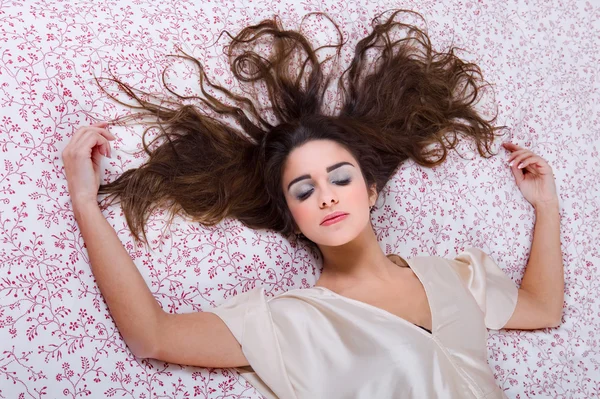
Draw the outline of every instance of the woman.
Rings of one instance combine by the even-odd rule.
[[[375,23],[373,32],[357,44],[354,59],[339,81],[343,103],[338,115],[326,115],[322,103],[329,80],[324,77],[315,51],[300,33],[282,30],[275,20],[244,28],[233,40],[228,51],[235,76],[242,82],[264,82],[277,123],[271,125],[252,101],[207,82],[239,106],[226,105],[203,90],[204,98],[197,97],[209,111],[234,118],[241,130],[210,117],[193,106],[171,103],[175,109],[158,106],[135,95],[133,89],[115,80],[147,113],[158,118],[165,142],[152,151],[146,165],[126,172],[107,186],[100,186],[99,157],[110,156],[108,122],[78,129],[63,154],[73,209],[87,247],[94,276],[125,342],[136,356],[205,367],[235,367],[267,397],[294,398],[504,398],[487,364],[486,328],[535,329],[560,325],[563,296],[563,268],[560,248],[558,202],[552,171],[547,162],[527,149],[505,142],[514,179],[525,198],[534,206],[537,218],[529,263],[519,289],[485,252],[471,247],[453,259],[428,256],[406,259],[381,252],[369,218],[378,194],[403,160],[410,158],[424,166],[438,165],[457,142],[457,132],[474,140],[482,157],[493,141],[496,128],[474,110],[482,80],[478,68],[449,53],[435,53],[426,34],[415,27],[394,21],[398,10],[382,23]],[[182,210],[208,226],[230,215],[252,228],[270,228],[288,236],[295,232],[320,251],[324,268],[314,288],[291,290],[269,300],[261,288],[240,294],[215,309],[191,314],[168,314],[161,309],[98,206],[97,193],[119,197],[129,225],[137,240],[152,207],[168,205],[173,214]],[[239,49],[256,44],[263,36],[272,37],[274,52],[267,58],[247,49],[235,56]],[[380,48],[382,53],[369,74],[367,50]],[[397,27],[407,32],[402,40],[392,40],[390,34]],[[305,53],[305,62],[293,69],[296,52]]]

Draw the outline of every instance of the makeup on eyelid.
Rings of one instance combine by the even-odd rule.
[[[343,166],[347,165],[351,167],[355,167],[349,162],[344,161],[333,165],[326,168],[326,172],[329,173]],[[305,174],[291,181],[288,185],[287,189],[290,190],[291,186],[303,180],[309,179],[312,178],[310,174]]]
[[[297,195],[295,195],[296,199],[302,201],[308,198],[312,192],[313,191],[314,191],[312,188],[309,190],[301,193]],[[342,186],[344,186],[348,184],[352,181],[350,177],[348,177],[343,179],[332,181],[332,183]]]

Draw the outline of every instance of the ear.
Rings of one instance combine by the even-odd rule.
[[[377,200],[378,196],[378,194],[376,188],[376,183],[373,183],[369,188],[369,200],[370,206],[374,206]]]

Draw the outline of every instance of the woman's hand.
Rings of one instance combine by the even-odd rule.
[[[92,202],[97,205],[97,196],[101,177],[100,172],[100,164],[101,156],[110,156],[111,149],[110,148],[109,140],[114,140],[115,136],[106,129],[108,122],[100,122],[89,126],[84,126],[79,128],[74,134],[70,142],[64,149],[62,154],[69,191],[74,208],[80,204]]]
[[[558,204],[558,198],[556,190],[555,181],[551,167],[544,159],[527,149],[521,147],[509,142],[503,143],[504,148],[511,152],[507,162],[511,165],[511,169],[516,181],[516,183],[523,195],[534,207],[545,204]]]

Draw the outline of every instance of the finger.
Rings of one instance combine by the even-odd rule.
[[[94,126],[85,126],[80,128],[75,132],[71,141],[75,144],[80,141],[82,137],[92,132],[100,133],[101,135],[105,137],[109,140],[113,140],[117,138],[106,129]]]
[[[100,121],[102,122],[97,122],[92,124],[91,126],[98,126],[96,127],[106,126],[110,123],[106,121]]]
[[[507,158],[507,162],[510,163],[516,158],[523,155],[528,153],[532,154],[532,152],[526,149],[522,149],[524,150],[518,150],[514,152]]]
[[[111,156],[111,151],[110,142],[104,138],[105,140],[104,144],[102,144],[99,148],[98,146],[98,151],[104,156],[109,158],[113,158]]]
[[[79,144],[79,152],[88,156],[92,155],[94,148],[98,146],[98,152],[103,155],[106,156],[110,153],[105,150],[109,144],[107,139],[102,135],[97,133],[93,133],[82,138]]]
[[[514,163],[510,168],[515,178],[516,184],[518,185],[522,184],[521,183],[524,179],[524,175],[522,170],[517,168],[517,167]]]
[[[536,155],[532,157],[525,160],[520,164],[523,164],[522,169],[527,167],[528,166],[534,167],[534,168],[543,173],[547,164],[545,160],[539,156]]]
[[[111,158],[111,149],[109,144],[108,142],[101,146],[99,150],[102,155],[106,157]]]
[[[511,166],[517,166],[517,168],[522,169],[518,167],[525,161],[525,160],[536,156],[534,153],[529,152],[527,153],[521,154],[516,157],[510,162]]]
[[[94,164],[95,164],[100,167],[102,156],[106,156],[105,155],[102,151],[102,147],[96,146],[94,146],[91,150],[91,158]]]
[[[99,131],[107,140],[111,140],[111,141],[116,139],[116,136],[109,131],[108,129],[104,128]]]
[[[74,143],[72,142],[64,149],[62,154],[63,160],[68,159],[85,158],[89,159],[91,157],[95,161],[97,157],[97,153],[104,155],[107,153],[105,149],[108,142],[104,137],[96,133],[95,133],[82,137],[78,142]]]
[[[509,150],[512,151],[523,149],[526,149],[511,142],[505,142],[501,144],[505,147],[504,148]]]
[[[90,155],[90,149],[89,138],[97,136],[103,138],[105,142],[103,142],[101,147],[99,150],[103,156],[110,156],[110,146],[105,136],[107,132],[103,132],[102,129],[96,128],[86,127],[76,132],[77,136],[74,137],[64,150],[71,154],[76,154],[80,152],[81,147],[88,147],[83,151]],[[88,139],[86,142],[86,138]]]
[[[100,132],[103,136],[109,140],[113,140],[116,138],[112,133],[108,131],[107,126],[108,128],[108,122],[103,121],[105,122],[99,122],[92,125],[91,127],[95,127],[103,129]]]

